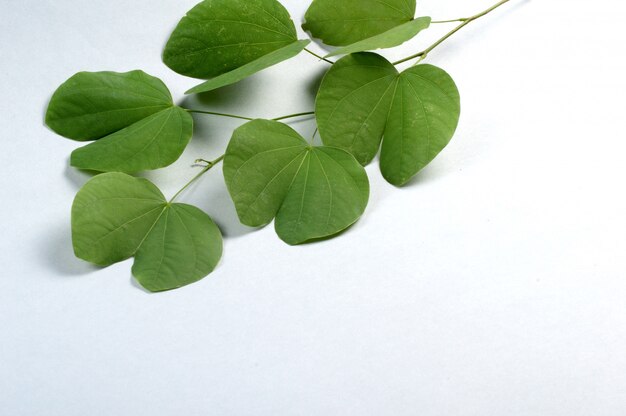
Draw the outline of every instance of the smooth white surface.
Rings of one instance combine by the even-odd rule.
[[[375,163],[368,168],[372,184],[372,199],[364,219],[339,239],[293,249],[280,242],[271,227],[255,232],[240,226],[217,169],[182,198],[209,212],[226,232],[224,260],[209,278],[183,289],[156,295],[147,294],[131,282],[130,261],[100,271],[72,257],[68,215],[74,194],[88,177],[68,167],[69,152],[80,144],[58,137],[42,125],[43,113],[52,91],[77,70],[128,70],[140,68],[163,79],[177,98],[197,81],[178,76],[160,62],[160,51],[172,27],[196,0],[54,0],[3,0],[0,4],[1,170],[0,275],[0,414],[14,416],[344,415],[495,416],[623,416],[626,412],[626,233],[624,104],[626,64],[623,1],[517,0],[463,30],[432,53],[428,61],[447,69],[461,90],[463,113],[458,133],[444,153],[407,188],[396,189],[384,183]],[[272,117],[312,109],[315,80],[328,67],[305,53],[239,84],[187,105],[260,117]],[[148,175],[169,195],[194,174],[193,159],[220,155],[237,121],[199,116],[196,139],[176,165]],[[461,17],[485,9],[493,0],[422,0],[417,13],[440,19]],[[386,55],[397,59],[422,49],[452,26],[442,24]],[[307,0],[284,0],[296,22],[301,22]],[[290,124],[309,136],[315,127],[310,119]]]

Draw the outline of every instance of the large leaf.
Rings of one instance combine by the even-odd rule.
[[[46,122],[57,133],[76,140],[98,140],[72,153],[71,164],[79,168],[100,171],[136,172],[149,169],[158,169],[169,165],[178,159],[191,139],[193,132],[193,119],[185,110],[174,105],[169,90],[160,80],[141,71],[134,71],[126,73],[104,72],[82,72],[73,76],[56,91],[51,100],[46,115]]]
[[[345,55],[358,52],[366,51],[370,51],[378,49],[390,48],[398,46],[414,37],[420,32],[430,26],[431,17],[421,17],[393,28],[385,32],[344,47],[339,48],[325,56],[328,57],[339,55]]]
[[[72,140],[86,141],[99,139],[173,105],[172,98],[169,91],[162,81],[141,71],[137,70],[125,73],[107,72],[80,72],[71,77],[56,90],[49,104],[46,115],[46,124],[57,133]]]
[[[206,79],[223,76],[207,84],[197,91],[205,91],[230,84],[281,61],[293,57],[305,47],[304,43],[298,42],[295,26],[285,8],[276,0],[204,0],[189,11],[176,27],[167,43],[163,55],[163,62],[177,73],[195,78]],[[263,59],[267,54],[273,54]],[[228,74],[239,69],[236,73]]]
[[[236,69],[211,79],[187,91],[186,94],[195,94],[209,91],[229,85],[233,84],[254,74],[295,56],[301,52],[310,42],[309,40],[301,40],[290,44],[280,49],[276,50]]]
[[[289,244],[297,244],[334,235],[355,223],[365,210],[369,196],[369,183],[364,169],[350,154],[340,149],[328,147],[312,147],[296,132],[288,126],[278,122],[265,120],[254,120],[238,128],[234,133],[227,150],[224,162],[224,174],[228,188],[242,223],[254,227],[265,226],[275,218],[275,229],[280,238]]]
[[[378,152],[397,81],[398,72],[393,65],[379,55],[368,53],[361,53],[346,56],[333,65],[322,81],[316,100],[316,115],[320,134],[325,144],[342,148],[352,153],[361,164],[366,165],[373,159]]]
[[[74,151],[71,156],[71,165],[77,168],[105,172],[117,171],[131,173],[149,169],[155,169],[170,165],[178,159],[190,141],[193,131],[193,119],[188,112],[179,107],[170,107],[89,145]]]
[[[416,0],[314,0],[306,13],[303,29],[310,32],[314,38],[318,38],[328,45],[337,46],[346,46],[380,34],[410,21],[414,18],[416,6]]]
[[[107,266],[134,256],[133,274],[143,287],[151,291],[160,291],[173,289],[198,281],[210,273],[218,263],[222,252],[222,240],[220,230],[205,213],[194,207],[184,204],[171,204],[167,202],[158,188],[146,179],[135,178],[121,173],[107,173],[91,179],[77,194],[72,209],[72,235],[75,254],[82,259],[101,266]]]
[[[382,139],[381,170],[387,181],[395,185],[402,185],[433,160],[450,141],[456,129],[460,114],[460,100],[457,88],[450,76],[442,69],[429,65],[418,65],[399,74],[385,58],[372,53],[359,53],[344,57],[335,64],[326,75],[319,90],[316,102],[316,113],[320,134],[325,145],[339,147],[349,151],[363,164],[369,163],[376,154]]]

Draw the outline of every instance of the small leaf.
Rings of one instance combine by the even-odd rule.
[[[49,104],[46,115],[46,123],[56,133],[71,139],[81,141],[95,140],[126,127],[142,119],[172,106],[172,98],[168,88],[158,79],[138,70],[125,73],[107,72],[80,72],[70,78],[56,90]]]
[[[222,239],[218,228],[206,214],[194,207],[184,204],[171,204],[167,202],[158,188],[146,179],[134,178],[122,173],[107,173],[93,178],[77,193],[72,209],[72,235],[75,254],[81,259],[103,266],[107,266],[135,256],[133,273],[142,286],[153,292],[174,289],[198,281],[210,273],[218,263],[222,252]]]
[[[194,94],[206,92],[229,85],[233,84],[267,68],[289,59],[299,54],[310,42],[309,40],[301,40],[295,42],[275,51],[269,53],[251,62],[231,71],[218,76],[207,81],[187,91],[186,94]]]
[[[316,101],[316,112],[320,134],[325,145],[339,147],[352,153],[363,164],[369,163],[378,151],[382,138],[381,170],[386,180],[395,185],[402,185],[433,160],[450,141],[456,129],[460,114],[460,98],[455,83],[445,71],[431,65],[418,65],[399,74],[390,62],[379,55],[371,53],[358,53],[341,58],[327,73],[320,87]]]
[[[203,91],[230,84],[282,60],[295,56],[297,50],[303,43],[297,43],[297,35],[295,27],[286,9],[276,0],[205,0],[191,9],[174,30],[164,50],[163,60],[166,65],[179,74],[201,79],[211,79],[246,66],[245,69],[216,80],[211,80]],[[261,61],[256,60],[284,48],[288,48]]]
[[[110,135],[89,145],[74,151],[71,156],[71,165],[78,168],[103,172],[110,172],[114,171],[132,173],[148,169],[156,169],[170,165],[178,159],[188,144],[193,134],[193,120],[190,114],[179,107],[172,107],[161,111],[126,128]]]
[[[414,18],[416,7],[416,0],[314,0],[305,15],[305,23],[302,27],[305,31],[309,31],[313,37],[321,39],[325,44],[335,46],[346,46],[380,34],[410,21]]]
[[[341,47],[325,56],[330,57],[338,55],[345,55],[358,52],[389,48],[395,47],[400,45],[416,36],[420,32],[430,26],[431,17],[422,17],[415,19],[382,33],[347,46]]]
[[[235,131],[228,147],[224,163],[224,172],[227,185],[242,223],[255,227],[265,226],[275,218],[276,232],[283,241],[293,245],[337,234],[357,221],[366,208],[369,196],[369,183],[364,169],[350,154],[340,149],[325,147],[312,147],[296,132],[288,126],[275,121],[255,120],[243,125]]]

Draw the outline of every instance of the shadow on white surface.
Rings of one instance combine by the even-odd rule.
[[[41,234],[43,238],[38,240],[38,256],[47,269],[54,271],[54,276],[68,277],[75,276],[83,276],[102,269],[75,257],[72,246],[71,233],[70,225],[68,220],[68,224],[53,224],[50,229]]]

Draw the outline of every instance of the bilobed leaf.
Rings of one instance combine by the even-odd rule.
[[[341,47],[326,55],[328,57],[339,55],[345,55],[358,52],[389,48],[398,46],[414,37],[420,32],[430,26],[431,17],[421,17],[393,28],[387,31],[382,33],[347,46]]]
[[[206,214],[194,207],[183,204],[171,204],[167,202],[158,188],[146,179],[135,178],[122,173],[108,173],[93,177],[77,194],[72,209],[72,238],[76,257],[104,267],[135,256],[133,273],[142,286],[151,291],[160,291],[173,289],[198,281],[210,273],[218,263],[222,252],[221,232]]]
[[[73,152],[70,160],[73,167],[104,172],[114,171],[131,173],[168,166],[178,159],[191,139],[193,132],[193,118],[183,109],[174,105],[169,90],[160,80],[141,71],[133,71],[127,73],[105,72],[82,72],[73,76],[56,91],[51,100],[46,115],[46,122],[54,131],[69,138],[82,141],[93,140],[97,141]]]
[[[310,32],[314,38],[318,38],[328,45],[337,46],[346,46],[380,34],[410,21],[414,18],[416,7],[416,0],[314,0],[306,13],[303,29]]]
[[[316,101],[316,114],[320,134],[325,145],[338,147],[353,153],[362,164],[369,163],[378,151],[382,138],[381,170],[386,180],[395,185],[402,185],[433,160],[450,141],[456,129],[460,114],[460,98],[455,83],[445,71],[431,65],[417,65],[399,74],[385,58],[372,53],[358,53],[341,58],[327,73],[320,87]]]
[[[243,125],[235,131],[228,147],[224,161],[224,173],[227,185],[242,224],[257,227],[263,226],[275,219],[276,232],[283,241],[293,245],[334,235],[355,223],[365,210],[369,196],[369,183],[365,171],[352,155],[340,149],[325,147],[312,147],[296,132],[288,126],[278,122],[265,120],[255,120]]]
[[[143,72],[138,70],[125,73],[107,72],[81,72],[74,75],[58,88],[51,99],[46,114],[46,124],[58,134],[71,139],[81,141],[95,140],[122,129],[146,117],[173,106],[171,94],[162,81]]]
[[[295,42],[275,51],[269,53],[251,62],[231,71],[218,76],[207,81],[187,91],[186,94],[194,94],[206,92],[229,85],[233,84],[265,69],[298,55],[310,42],[309,40],[301,40]]]
[[[366,165],[375,157],[379,150],[391,102],[397,82],[398,72],[392,64],[379,55],[371,53],[360,53],[346,56],[333,65],[322,81],[316,100],[316,115],[320,134],[325,144],[341,148],[352,153],[361,164]]]
[[[179,107],[170,107],[146,118],[126,128],[84,147],[77,149],[72,153],[70,162],[72,166],[82,169],[104,172],[110,172],[114,171],[132,173],[148,169],[156,169],[170,165],[178,159],[188,144],[193,134],[193,119],[188,112]]]
[[[176,27],[167,43],[163,55],[163,60],[166,65],[179,74],[201,79],[209,79],[225,75],[210,81],[200,91],[206,91],[230,84],[281,61],[293,57],[304,48],[304,43],[298,42],[295,26],[285,8],[276,0],[204,0],[189,11]],[[260,59],[274,52],[276,53],[264,59]],[[230,73],[243,67],[240,71]]]

